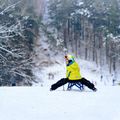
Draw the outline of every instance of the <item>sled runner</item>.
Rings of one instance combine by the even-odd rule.
[[[72,82],[74,83],[69,82],[68,85],[67,90],[71,90],[73,86],[75,86],[81,90],[85,90],[84,89],[83,83],[82,85],[80,82]]]

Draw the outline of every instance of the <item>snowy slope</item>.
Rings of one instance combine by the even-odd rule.
[[[80,69],[81,75],[90,81],[97,84],[99,86],[109,86],[107,85],[111,86],[112,84],[112,78],[109,72],[105,69],[102,71],[103,78],[101,82],[101,72],[99,67],[93,62],[94,63],[80,59],[78,59],[76,60],[80,67]],[[39,84],[42,84],[44,86],[50,86],[48,85],[52,84],[60,79],[65,77],[66,69],[65,61],[60,60],[59,64],[55,64],[51,66],[43,68],[43,69],[39,71],[38,69],[34,71],[36,78],[36,80],[41,82],[41,81],[43,82]],[[54,78],[53,79],[49,79],[49,74],[53,74],[54,76]],[[58,60],[61,58],[56,57],[57,60],[58,58]],[[119,75],[117,79],[120,79],[120,77]]]
[[[51,85],[63,77],[65,77],[65,65],[64,61],[52,66],[43,68],[42,70],[37,69],[34,71],[37,79],[41,82],[40,83],[35,85],[35,83],[33,87],[0,87],[0,120],[119,120],[120,118],[120,86],[112,86],[111,82],[110,81],[110,76],[105,72],[106,77],[105,75],[105,79],[101,82],[100,81],[100,73],[99,68],[95,66],[96,65],[89,62],[80,60],[77,60],[80,66],[82,76],[87,78],[88,79],[92,82],[97,82],[96,86],[98,90],[97,92],[94,92],[87,88],[85,88],[85,91],[81,92],[76,88],[75,88],[71,91],[66,91],[67,85],[63,86],[65,87],[65,91],[63,91],[63,87],[58,88],[56,91],[49,91]],[[49,73],[54,75],[54,78],[49,78]]]
[[[120,118],[120,95],[118,94],[120,91],[120,87],[118,86],[108,86],[106,87],[101,87],[97,92],[93,92],[89,90],[83,91],[85,92],[73,91],[62,91],[62,89],[50,92],[48,87],[1,87],[0,90],[0,119],[3,120],[119,120]]]

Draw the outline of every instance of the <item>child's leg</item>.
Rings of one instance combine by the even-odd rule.
[[[67,78],[63,78],[56,83],[51,86],[51,90],[54,90],[63,85],[67,83],[68,81],[68,79]]]
[[[93,90],[95,90],[96,89],[93,83],[92,83],[86,79],[85,78],[81,78],[83,79],[80,79],[80,82],[84,85]]]

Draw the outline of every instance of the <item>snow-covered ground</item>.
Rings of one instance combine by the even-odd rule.
[[[40,81],[42,81],[38,84],[34,84],[34,86],[30,87],[0,87],[0,120],[119,120],[120,118],[120,86],[112,86],[111,79],[109,75],[105,72],[104,78],[101,83],[100,77],[100,73],[99,68],[95,66],[96,65],[89,62],[80,60],[76,60],[80,65],[81,70],[81,74],[92,82],[96,83],[96,86],[98,90],[97,92],[94,92],[87,88],[85,88],[85,90],[81,92],[76,88],[75,87],[70,91],[66,91],[67,86],[68,85],[64,85],[65,91],[63,91],[63,87],[58,88],[56,91],[49,91],[51,85],[63,77],[65,77],[65,64],[62,64],[62,63],[48,67],[45,68],[41,70],[36,69],[35,74],[36,72],[36,78]],[[55,76],[50,76],[50,78],[49,79],[49,74]]]
[[[108,71],[107,67],[105,67],[102,69],[102,73],[99,66],[95,66],[97,65],[93,62],[86,61],[81,59],[78,59],[76,60],[80,67],[80,69],[81,75],[90,81],[99,86],[111,86],[113,85],[112,81],[113,77],[111,75]],[[41,81],[43,81],[39,83],[42,84],[44,86],[50,86],[50,84],[52,84],[60,79],[65,77],[66,70],[66,66],[64,60],[62,62],[62,58],[59,62],[61,64],[57,64],[47,67],[44,68],[39,71],[38,69],[34,70],[35,76],[36,74],[36,80]],[[51,76],[49,80],[49,74],[55,75],[54,76],[54,78],[51,78]],[[120,76],[118,73],[117,78],[117,80],[120,80]],[[101,76],[102,74],[103,78],[101,80]],[[56,57],[56,59],[61,59],[57,57]],[[39,85],[38,83],[37,85]]]
[[[35,87],[1,87],[0,90],[0,119],[3,120],[119,120],[120,118],[120,94],[119,96],[120,91],[120,87],[118,86],[106,86],[98,88],[98,92],[93,92],[90,90],[88,90],[81,92],[77,90],[69,91],[64,91],[61,89],[59,89],[55,91],[49,91],[49,87],[39,87],[33,86]]]

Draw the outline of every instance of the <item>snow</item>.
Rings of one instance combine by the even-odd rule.
[[[97,83],[96,88],[97,86],[98,92],[94,92],[86,87],[84,91],[78,91],[80,90],[74,87],[72,91],[66,91],[67,85],[64,86],[65,90],[64,91],[62,86],[55,91],[49,91],[51,84],[52,84],[59,80],[60,78],[65,77],[65,64],[63,60],[64,65],[63,63],[62,65],[62,59],[60,64],[53,65],[49,67],[46,67],[38,72],[36,72],[37,76],[37,80],[38,79],[43,81],[31,87],[0,87],[0,119],[3,120],[119,120],[120,118],[120,96],[119,94],[120,90],[120,86],[112,86],[107,80],[105,85],[104,82],[100,82],[100,73],[98,67],[95,66],[95,64],[90,62],[77,59],[76,61],[79,63],[81,70],[82,75],[88,79],[92,81],[94,77],[94,79]],[[48,78],[49,73],[54,74],[54,78],[50,79]]]
[[[86,120],[119,120],[120,116],[120,112],[119,107],[120,109],[120,102],[119,104],[120,98],[120,94],[116,94],[120,92],[120,87],[116,86],[112,87],[113,86],[99,88],[97,92],[93,92],[90,90],[88,90],[81,92],[77,90],[67,91],[63,91],[61,87],[59,90],[53,91],[49,91],[49,87],[37,87],[33,86],[35,87],[1,87],[0,90],[0,116],[1,120],[81,120],[79,119]]]
[[[86,61],[81,59],[76,59],[76,61],[79,65],[80,67],[81,75],[90,81],[97,84],[99,86],[111,86],[113,85],[112,81],[113,77],[109,72],[109,71],[105,65],[104,64],[104,69],[103,67],[102,71],[101,70],[99,66],[95,66],[97,65],[93,62]],[[65,77],[66,68],[65,61],[59,57],[57,55],[54,59],[56,62],[57,60],[59,64],[55,64],[48,67],[46,67],[43,69],[39,71],[35,71],[35,75],[37,76],[37,82],[38,80],[42,80],[45,82],[41,83],[44,85],[42,86],[48,86],[53,83]],[[54,76],[54,78],[52,79],[47,79],[49,78],[49,74],[53,74]],[[118,72],[117,74],[117,78],[115,79],[119,80],[120,76]],[[101,72],[102,72],[102,75],[103,77],[101,81],[101,77]]]
[[[91,15],[90,11],[86,8],[84,9],[80,9],[75,11],[76,14],[84,15],[88,17],[92,16]],[[74,13],[70,14],[73,15],[74,15]]]
[[[84,4],[85,3],[81,1],[77,4],[80,6]]]

